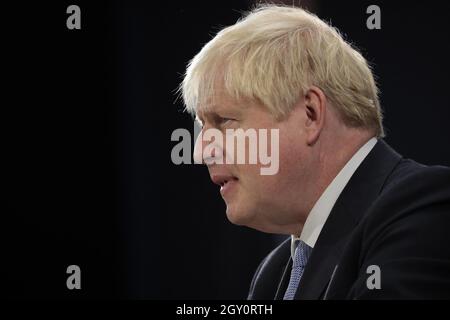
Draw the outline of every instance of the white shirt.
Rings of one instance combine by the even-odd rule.
[[[292,235],[291,244],[291,256],[294,257],[295,243],[296,240],[301,240],[314,249],[315,244],[324,225],[332,209],[341,193],[354,173],[362,162],[377,143],[377,139],[373,137],[360,148],[352,157],[328,186],[317,201],[311,210],[307,218],[299,238]]]

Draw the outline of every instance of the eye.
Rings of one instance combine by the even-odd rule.
[[[223,117],[219,117],[218,122],[218,124],[222,126],[227,125],[233,122],[234,120],[235,122],[235,119]]]

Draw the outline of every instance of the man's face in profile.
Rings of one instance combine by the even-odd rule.
[[[298,223],[294,218],[297,214],[296,210],[298,202],[302,200],[302,188],[309,172],[303,169],[309,167],[308,158],[302,137],[302,129],[301,122],[306,120],[303,115],[302,102],[284,119],[279,121],[265,108],[261,104],[245,99],[235,101],[224,94],[216,96],[214,104],[205,109],[197,109],[197,119],[202,123],[202,132],[197,139],[193,156],[198,159],[202,158],[207,165],[212,181],[220,186],[220,193],[227,206],[226,213],[229,220],[234,224],[243,225],[266,232],[278,233],[286,230],[287,226],[292,225],[292,229],[298,232]],[[265,128],[268,136],[263,146],[259,135],[256,142],[259,155],[262,148],[268,153],[278,151],[277,173],[266,175],[261,174],[261,169],[267,166],[261,162],[259,156],[257,163],[249,163],[249,152],[255,141],[246,138],[244,148],[246,163],[236,163],[236,157],[233,163],[224,160],[232,153],[227,143],[236,138],[240,134],[228,133],[237,129],[248,130],[254,130],[258,133]],[[207,130],[216,129],[222,133],[225,141],[219,145],[213,140],[205,139]],[[216,144],[214,157],[223,159],[222,164],[212,163],[205,158],[205,149],[211,148],[211,144]],[[278,133],[279,139],[273,140],[270,135],[274,128]],[[234,155],[242,151],[238,150],[238,146],[234,144]]]

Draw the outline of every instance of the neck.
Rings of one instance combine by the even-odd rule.
[[[335,135],[328,139],[323,139],[317,142],[314,146],[312,161],[314,167],[312,180],[308,185],[310,195],[306,198],[310,200],[303,204],[302,216],[301,222],[292,234],[299,237],[308,216],[313,207],[325,190],[331,183],[346,164],[363,145],[375,135],[371,132],[358,130],[356,129],[349,129],[342,135]]]

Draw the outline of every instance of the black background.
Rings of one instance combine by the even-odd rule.
[[[40,1],[2,5],[3,62],[2,137],[3,181],[2,240],[3,294],[11,298],[63,298],[245,299],[252,274],[260,261],[283,237],[264,234],[228,223],[218,189],[210,182],[206,167],[171,164],[170,151],[176,143],[169,140],[175,128],[192,129],[192,122],[175,93],[187,63],[221,27],[232,24],[253,5],[252,1],[167,2],[135,1]],[[380,87],[388,142],[402,154],[425,164],[450,165],[450,117],[448,93],[449,51],[448,18],[450,11],[448,1],[366,1],[342,2],[321,0],[304,2],[313,11],[336,26],[358,47],[373,65]],[[82,271],[82,289],[71,291],[66,288],[66,267],[72,264],[79,265]],[[381,9],[382,30],[366,29],[366,7],[377,3]],[[81,7],[81,30],[68,30],[66,8],[73,3]]]

